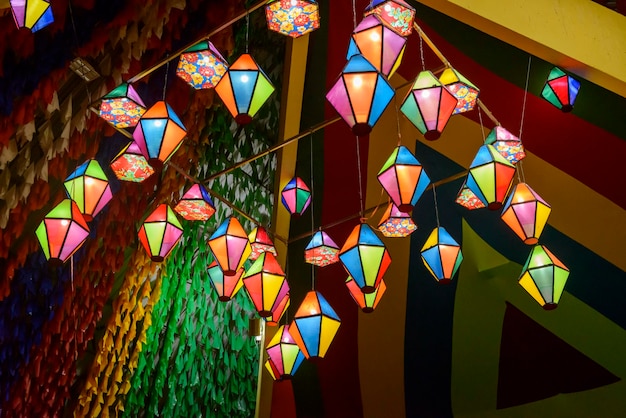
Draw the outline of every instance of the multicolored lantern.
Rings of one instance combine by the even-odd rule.
[[[276,380],[290,379],[298,369],[301,363],[304,361],[305,357],[289,332],[289,325],[284,325],[279,328],[274,336],[267,345],[266,350],[268,356],[268,360],[265,364],[273,379]]]
[[[215,87],[219,82],[228,69],[228,65],[227,61],[209,40],[204,40],[192,46],[183,52],[180,56],[176,72],[176,75],[193,87],[195,89],[210,89]]]
[[[113,160],[110,165],[111,168],[118,179],[123,181],[136,182],[142,182],[153,174],[154,170],[150,165],[135,141],[131,141]]]
[[[248,236],[248,240],[250,241],[252,250],[249,259],[253,261],[257,259],[261,254],[265,252],[269,252],[276,256],[277,254],[275,246],[266,229],[262,226],[257,226],[252,230]]]
[[[305,249],[305,262],[322,267],[339,262],[339,247],[325,231],[317,231],[313,236],[311,240],[307,245]]]
[[[352,278],[351,276],[348,276],[345,283],[351,296],[364,313],[372,313],[379,303],[386,290],[386,285],[383,279],[381,281],[377,289],[372,293],[367,294],[362,292],[358,285]]]
[[[164,163],[168,161],[177,150],[186,136],[186,129],[182,122],[170,106],[164,101],[159,101],[148,110],[141,118],[133,133],[133,137],[143,154],[148,160],[149,164],[156,168],[160,168]]]
[[[543,245],[535,245],[532,250],[525,264],[519,279],[519,284],[546,310],[551,310],[557,308],[560,299],[569,275],[569,269]]]
[[[524,147],[520,139],[501,126],[497,126],[491,130],[485,140],[485,144],[493,145],[498,152],[510,162],[515,165],[519,161],[525,158],[526,154],[524,150]]]
[[[243,284],[242,277],[244,272],[244,268],[240,268],[235,275],[227,276],[223,274],[223,272],[215,260],[213,260],[208,267],[207,270],[211,285],[218,295],[218,299],[223,302],[229,301],[236,296],[237,292],[242,288]]]
[[[323,358],[326,354],[341,324],[341,320],[324,297],[318,292],[313,290],[308,292],[298,309],[290,326],[289,331],[291,335],[307,359],[314,359]]]
[[[422,71],[418,75],[402,104],[400,109],[407,118],[424,136],[428,140],[435,140],[439,138],[449,119],[452,115],[456,107],[458,101],[455,95],[439,82],[439,80],[429,71]]]
[[[361,54],[366,59],[381,73],[389,78],[397,69],[401,63],[407,41],[406,38],[398,34],[383,24],[380,18],[376,14],[371,14],[363,19],[354,30],[351,36],[346,59],[350,59],[353,55]]]
[[[569,112],[572,110],[580,88],[580,82],[577,80],[569,76],[558,67],[554,67],[551,71],[540,95],[550,103],[564,112]]]
[[[242,54],[230,67],[228,71],[222,78],[215,88],[216,91],[238,124],[243,125],[251,122],[253,118],[261,107],[268,99],[275,89],[270,80],[249,53]]]
[[[445,228],[439,226],[432,231],[421,250],[421,256],[425,266],[438,283],[445,284],[449,283],[456,273],[462,262],[463,258],[460,246],[452,237]]]
[[[223,221],[209,239],[208,244],[216,260],[223,272],[227,276],[234,276],[243,265],[248,258],[251,252],[251,246],[246,233],[240,222],[235,217],[231,217]]]
[[[481,202],[491,210],[497,210],[501,208],[503,203],[511,188],[513,179],[515,175],[515,166],[506,159],[491,145],[483,145],[479,149],[470,166],[466,183],[467,187],[472,191]]]
[[[391,262],[391,258],[389,253],[384,244],[369,225],[360,222],[353,230],[347,239],[340,252],[339,257],[349,275],[352,277],[359,287],[364,293],[373,293],[379,285]]]
[[[299,216],[307,209],[311,202],[311,191],[304,181],[298,177],[294,177],[283,189],[281,193],[281,199],[282,203],[292,216],[297,217]]]
[[[465,77],[452,68],[446,68],[438,79],[457,99],[457,103],[453,114],[456,114],[473,110],[477,102],[480,91],[478,88]]]
[[[35,232],[46,258],[49,262],[51,266],[60,266],[66,261],[81,247],[88,237],[90,230],[79,208],[73,200],[69,199],[64,199],[51,210],[44,218],[37,228]]]
[[[525,183],[520,183],[515,186],[504,207],[501,218],[515,233],[519,237],[527,244],[532,245],[536,244],[546,224],[551,211],[550,205],[543,200],[532,188]]]
[[[83,214],[86,221],[91,221],[104,207],[112,198],[112,192],[106,175],[97,160],[91,159],[78,166],[76,170],[65,179],[64,184],[68,197],[76,203]]]
[[[273,254],[269,252],[263,252],[245,273],[243,277],[243,282],[247,292],[256,309],[261,317],[271,317],[274,311],[276,311],[280,303],[289,292],[289,286],[284,272]]]
[[[399,238],[408,236],[416,230],[417,226],[414,222],[410,214],[399,210],[393,202],[390,202],[378,225],[378,228],[384,236],[389,237],[399,237]]]
[[[394,150],[378,173],[378,180],[399,210],[403,212],[407,212],[411,211],[430,183],[430,179],[419,162],[409,149],[402,145],[395,148]]]
[[[54,17],[52,11],[51,5],[49,0],[10,0],[10,4],[15,23],[18,28],[22,28],[25,27],[31,30],[33,33],[45,27],[54,22]]]
[[[372,14],[377,15],[384,23],[388,27],[400,35],[406,37],[412,33],[415,14],[415,9],[403,0],[372,0],[365,10],[365,16]]]
[[[310,0],[277,0],[269,3],[265,6],[266,21],[269,29],[284,35],[296,38],[318,29],[320,24],[319,9],[317,2]]]
[[[474,193],[474,192],[467,187],[466,182],[468,180],[465,180],[456,198],[455,202],[464,207],[470,210],[474,210],[483,208],[487,207],[483,203]]]
[[[144,221],[139,231],[138,235],[141,243],[150,256],[152,261],[161,262],[167,257],[179,241],[183,233],[183,228],[175,213],[168,204],[163,203],[158,206]]]
[[[104,96],[102,99],[99,112],[99,116],[117,128],[124,128],[135,127],[138,123],[141,117],[147,110],[146,106],[131,84],[124,82]]]
[[[270,317],[265,318],[265,322],[267,326],[277,326],[290,305],[290,295],[288,292],[279,302],[276,308],[272,313]]]
[[[351,127],[354,134],[360,136],[368,134],[380,117],[390,102],[395,92],[384,76],[362,55],[352,55],[342,72],[327,94],[327,99],[347,124]]]
[[[210,219],[215,212],[215,206],[206,188],[200,184],[194,184],[183,196],[174,209],[177,213],[187,220],[196,221],[205,221]]]

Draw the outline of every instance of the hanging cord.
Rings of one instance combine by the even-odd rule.
[[[420,56],[422,68],[422,72],[426,70],[425,65],[424,52],[423,43],[423,39],[421,30],[418,31],[419,37],[419,42]]]
[[[437,226],[439,229],[440,225],[439,216],[437,200],[436,189],[435,185],[433,183],[432,191],[433,189],[434,202],[436,218]]]
[[[167,83],[168,79],[169,67],[170,61],[168,60],[166,64],[164,81],[163,90],[163,101],[165,101],[166,95]]]
[[[397,102],[397,95],[394,95],[394,103],[396,114],[397,129],[398,141],[397,145],[398,147],[402,145],[401,131],[400,124],[399,110]]]
[[[485,137],[483,121],[482,116],[482,112],[480,107],[478,107],[478,113],[480,126],[481,130],[481,134],[483,139],[483,145],[486,141],[486,137]]]
[[[311,197],[310,195],[311,201],[310,205],[311,219],[311,230],[313,234],[315,222],[314,221],[314,169],[313,146],[313,133],[310,136],[310,183]],[[312,290],[315,290],[315,265],[311,263],[312,286]]]
[[[362,183],[361,168],[360,147],[359,142],[359,138],[357,135],[356,137],[357,163],[358,176],[359,190],[360,212],[360,216],[362,221],[364,218],[364,205],[363,198]]]
[[[245,53],[248,53],[249,51],[249,29],[250,23],[249,14],[250,13],[246,12],[246,36]]]
[[[356,4],[355,0],[352,0],[352,4],[353,20],[353,26],[355,30],[357,25],[356,16]]]
[[[527,70],[525,84],[521,117],[519,135],[519,139],[521,143],[522,140],[523,126],[524,122],[527,96],[529,81],[530,71],[531,69],[532,55],[529,55],[528,60]],[[517,173],[518,177],[518,182],[525,182],[525,177],[523,172],[523,168],[520,161],[518,161]]]

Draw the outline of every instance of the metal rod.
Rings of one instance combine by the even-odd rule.
[[[419,34],[423,40],[437,56],[442,62],[445,66],[451,68],[452,66],[443,54],[435,45],[429,37],[428,37],[417,23],[414,23],[414,28]]]

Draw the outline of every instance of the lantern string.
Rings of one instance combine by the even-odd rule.
[[[397,129],[398,141],[397,145],[398,147],[402,144],[401,139],[401,132],[400,123],[399,110],[397,102],[397,95],[394,95],[394,103],[396,114]]]
[[[163,96],[163,101],[165,101],[166,95],[167,83],[168,79],[169,67],[170,61],[167,61],[165,71],[164,82],[163,89],[163,93],[162,98]]]
[[[439,216],[437,200],[436,189],[435,185],[433,184],[432,190],[433,190],[434,203],[435,209],[436,219],[438,229],[440,226]]]
[[[483,121],[482,116],[482,112],[480,107],[478,107],[478,113],[480,126],[481,130],[481,134],[483,139],[483,145],[486,141],[486,139],[484,129]]]
[[[249,12],[246,12],[246,35],[245,52],[248,53],[249,51],[249,27],[250,25]]]
[[[377,203],[376,205],[373,209],[371,213],[368,217],[368,219],[373,218],[374,218],[375,215],[380,206],[383,201],[384,190],[385,189],[381,188],[381,192]],[[387,200],[387,204],[389,204],[391,203],[391,199],[389,197]]]
[[[310,138],[310,185],[311,195],[310,197],[311,201],[309,210],[311,214],[311,230],[313,234],[315,222],[314,224],[314,167],[313,162],[314,164],[313,153],[313,136],[311,133]],[[316,289],[314,286],[315,280],[315,266],[311,263],[312,286],[312,290]]]
[[[532,55],[529,55],[528,60],[527,71],[526,76],[524,93],[523,100],[521,117],[519,133],[519,137],[520,143],[522,140],[523,126],[524,122],[526,105],[528,89],[530,72],[531,69]],[[523,168],[521,164],[517,164],[520,166],[517,168],[518,180],[521,182],[523,178],[525,180],[523,172]]]
[[[360,137],[356,136],[356,140],[357,160],[358,180],[359,188],[360,213],[360,217],[363,218],[364,216],[364,205],[363,198],[362,183],[361,168],[360,147],[359,142],[359,138]]]
[[[356,1],[354,0],[352,0],[352,4],[353,20],[353,26],[355,30],[357,25],[356,18]]]
[[[424,52],[423,43],[423,39],[421,30],[419,31],[418,32],[419,38],[419,42],[420,56],[422,67],[422,71],[424,71],[426,70],[425,65]]]

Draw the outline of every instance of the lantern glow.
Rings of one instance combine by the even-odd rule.
[[[480,92],[478,88],[465,77],[452,68],[446,68],[439,78],[440,82],[457,98],[457,103],[453,114],[457,114],[473,110],[477,102]]]
[[[415,9],[405,1],[401,0],[372,0],[365,10],[365,16],[372,14],[377,15],[385,25],[401,36],[406,37],[412,33],[415,14]]]
[[[239,221],[233,217],[224,220],[209,239],[208,244],[217,262],[225,275],[230,276],[234,275],[243,265],[248,258],[251,252],[251,245],[243,227]]]
[[[381,281],[378,288],[372,293],[368,294],[363,293],[351,276],[348,276],[345,283],[351,296],[364,313],[371,313],[375,310],[386,290],[386,285],[383,279]]]
[[[144,221],[138,233],[140,241],[150,256],[152,261],[161,262],[168,256],[179,241],[183,233],[183,228],[175,213],[168,204],[163,203],[158,206]]]
[[[183,196],[174,209],[180,216],[187,220],[196,221],[205,221],[210,219],[215,212],[215,206],[206,188],[200,184],[194,184]]]
[[[176,72],[175,74],[195,89],[210,89],[215,87],[219,82],[228,69],[228,64],[226,60],[210,41],[206,40],[198,43],[185,50],[180,56]]]
[[[460,246],[443,227],[438,227],[433,230],[422,248],[421,253],[422,260],[427,269],[438,283],[445,284],[450,283],[456,273],[462,262],[463,258]]]
[[[307,359],[312,359],[323,358],[326,354],[341,324],[341,320],[324,297],[318,292],[313,290],[308,292],[298,309],[290,326],[289,330],[291,335]]]
[[[54,22],[54,18],[50,2],[49,0],[10,0],[10,4],[14,20],[18,28],[22,28],[24,27],[30,29],[33,33],[49,25]]]
[[[64,184],[68,197],[76,203],[83,214],[86,221],[91,221],[104,207],[112,198],[112,192],[107,177],[102,168],[97,160],[91,159],[78,166],[74,172],[65,179]]]
[[[546,224],[551,211],[550,205],[543,200],[532,188],[525,183],[520,183],[516,185],[508,198],[501,215],[502,220],[507,224],[524,243],[531,245],[536,244]]]
[[[243,286],[242,276],[244,272],[243,268],[240,268],[235,275],[227,276],[223,274],[223,272],[215,260],[213,260],[208,267],[207,270],[211,285],[218,295],[218,299],[223,302],[226,302],[232,299]]]
[[[257,311],[261,317],[271,317],[274,311],[276,311],[283,299],[289,292],[289,286],[284,272],[273,254],[269,252],[263,252],[245,273],[243,277],[243,282],[246,290]]]
[[[298,177],[294,177],[283,189],[281,193],[281,201],[284,206],[292,216],[297,217],[301,215],[309,206],[311,202],[311,191],[304,181]]]
[[[546,310],[551,310],[557,308],[559,302],[569,275],[569,269],[543,245],[535,245],[532,250],[525,264],[519,279],[519,284]]]
[[[378,228],[385,237],[394,237],[399,238],[408,236],[416,230],[417,230],[417,226],[414,222],[410,214],[405,212],[400,211],[394,203],[390,202],[379,223]]]
[[[271,252],[274,256],[278,256],[273,242],[265,228],[261,226],[257,226],[252,230],[248,236],[248,238],[251,244],[251,253],[249,259],[253,261],[257,259],[263,252]]]
[[[339,247],[325,231],[317,231],[313,236],[311,240],[307,245],[305,249],[305,262],[322,267],[339,262],[338,252],[339,254]]]
[[[265,11],[267,26],[271,30],[284,35],[296,38],[318,29],[320,24],[319,9],[317,2],[310,0],[278,0],[268,3],[265,7]]]
[[[281,380],[291,378],[299,368],[300,364],[304,361],[305,357],[289,332],[289,325],[282,325],[276,332],[274,336],[267,345],[266,350],[268,357],[267,367],[274,380]]]
[[[103,95],[99,111],[99,116],[117,128],[124,128],[135,127],[138,123],[142,115],[146,112],[147,108],[141,98],[130,84],[124,82],[104,96]]]
[[[470,166],[468,176],[466,181],[466,185],[486,207],[492,210],[497,210],[501,208],[503,203],[511,188],[513,179],[516,171],[515,166],[506,159],[491,145],[483,145],[479,149]]]
[[[564,112],[569,112],[573,109],[576,98],[580,89],[580,82],[577,80],[569,76],[558,67],[554,67],[550,72],[546,82],[541,92],[541,96],[550,103]]]

